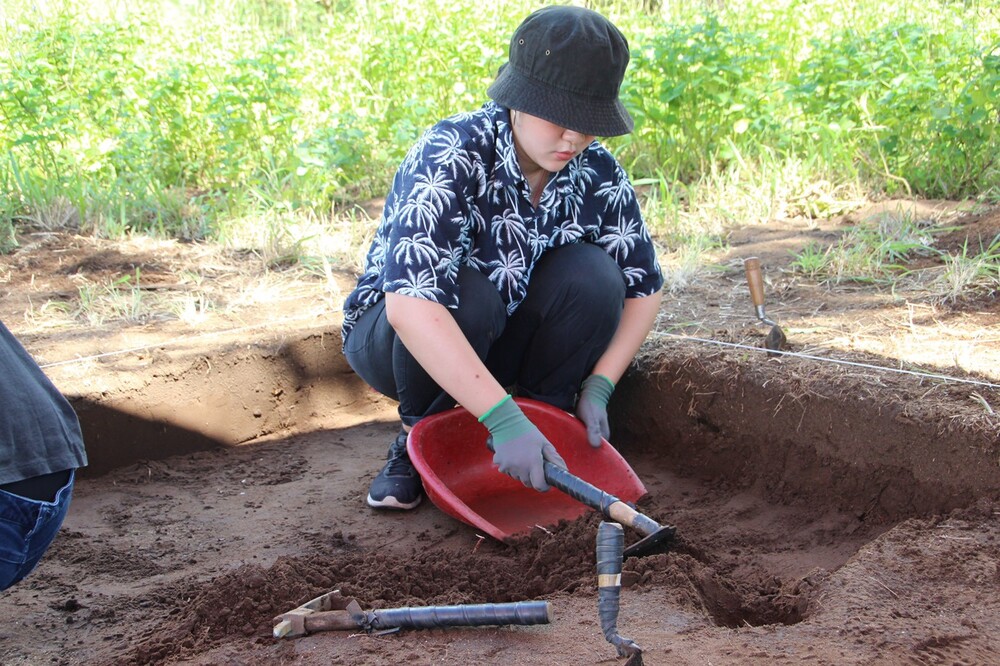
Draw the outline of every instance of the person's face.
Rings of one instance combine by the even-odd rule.
[[[527,177],[539,169],[550,172],[558,172],[572,159],[583,151],[595,139],[594,135],[586,135],[559,126],[546,120],[518,111],[512,111],[513,117],[512,123],[516,149],[522,171]]]

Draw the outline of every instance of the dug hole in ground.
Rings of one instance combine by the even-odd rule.
[[[36,572],[0,597],[0,661],[4,664],[611,664],[625,661],[603,635],[598,615],[595,540],[602,516],[595,512],[500,543],[425,502],[412,513],[374,512],[363,501],[397,428],[394,404],[373,393],[352,373],[340,353],[339,319],[334,312],[286,323],[285,315],[305,307],[298,302],[248,314],[209,335],[163,324],[125,332],[80,331],[23,336],[57,385],[72,398],[84,428],[92,465],[81,475],[64,528]],[[857,366],[816,361],[816,303],[834,301],[809,285],[793,284],[768,306],[786,330],[794,356],[769,355],[759,346],[768,327],[752,319],[738,258],[752,252],[775,266],[758,241],[768,230],[756,230],[756,244],[736,245],[720,273],[687,300],[717,310],[698,334],[654,336],[618,387],[611,404],[612,441],[647,487],[637,509],[678,532],[669,552],[624,560],[618,632],[640,647],[645,664],[991,664],[1000,662],[1000,448],[997,417],[969,397],[974,393],[988,406],[1000,403],[995,369],[962,375],[973,384],[876,369],[909,367],[883,356],[853,354]],[[547,600],[555,615],[542,625],[409,630],[380,636],[339,630],[290,639],[272,638],[273,618],[331,589],[358,600],[363,609]],[[985,316],[995,333],[996,303],[991,301],[972,308]],[[684,299],[667,299],[664,311],[684,319]],[[804,233],[799,229],[772,230],[774,240]],[[639,537],[626,527],[626,545]]]

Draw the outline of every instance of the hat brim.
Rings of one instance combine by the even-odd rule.
[[[538,117],[565,128],[587,135],[606,137],[628,134],[633,130],[634,121],[619,99],[600,99],[558,90],[522,75],[508,64],[501,68],[495,81],[487,90],[487,95],[499,105]]]

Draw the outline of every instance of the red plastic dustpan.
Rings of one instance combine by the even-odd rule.
[[[533,527],[556,525],[561,519],[574,520],[592,509],[554,488],[541,493],[498,471],[492,461],[493,454],[486,445],[488,431],[471,413],[460,407],[422,419],[410,432],[407,445],[411,460],[421,476],[424,488],[429,498],[439,509],[459,520],[480,529],[498,540],[530,531]],[[553,444],[565,461],[569,472],[625,502],[635,502],[646,493],[645,487],[622,456],[605,440],[599,448],[589,446],[584,425],[569,413],[541,402],[524,398],[516,398],[517,403],[528,417]]]

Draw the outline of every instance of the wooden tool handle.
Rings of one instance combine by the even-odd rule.
[[[331,611],[323,611],[305,615],[303,618],[305,633],[313,633],[325,631],[358,631],[361,627],[358,621],[346,610],[333,610]]]
[[[756,257],[748,257],[744,262],[746,277],[748,284],[753,305],[758,308],[764,305],[764,287],[760,260]]]

